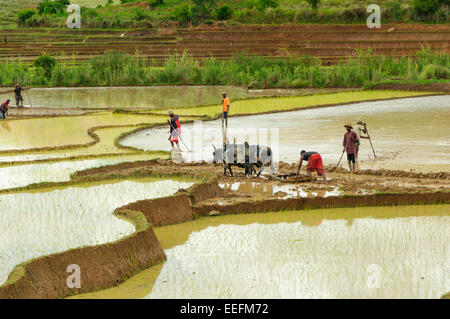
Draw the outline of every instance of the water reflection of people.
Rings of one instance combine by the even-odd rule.
[[[11,129],[7,121],[2,121],[1,126],[5,129],[9,131],[11,131]]]

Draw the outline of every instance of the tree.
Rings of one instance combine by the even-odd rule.
[[[53,68],[56,64],[56,59],[45,53],[35,59],[34,64],[35,67],[44,71],[44,75],[48,78],[52,77],[51,76],[52,70]]]
[[[450,4],[450,0],[414,0],[413,5],[414,9],[417,14],[421,16],[426,15],[430,15],[436,13],[441,6],[446,4]]]
[[[320,2],[320,0],[306,0],[312,7],[315,11],[317,9]]]

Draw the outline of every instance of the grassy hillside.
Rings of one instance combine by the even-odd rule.
[[[214,8],[205,14],[199,6],[195,6],[194,0],[114,0],[114,5],[107,5],[107,0],[71,0],[71,2],[93,9],[83,11],[84,27],[97,28],[123,28],[184,25],[205,23],[209,24],[219,20],[225,20],[229,23],[275,24],[288,23],[364,23],[368,15],[365,8],[374,0],[320,0],[317,10],[313,10],[310,3],[306,0],[216,0]],[[415,8],[414,3],[427,0],[386,0],[377,2],[382,8],[382,23],[393,22],[411,22],[420,21],[444,23],[450,22],[448,6],[449,0],[437,0],[440,4],[431,12],[419,13]],[[41,0],[0,0],[0,8],[3,18],[0,24],[13,26],[17,21],[17,11],[29,8],[35,8]],[[38,17],[36,15],[24,24],[30,26],[64,26],[65,16],[52,16]]]
[[[20,10],[36,8],[38,4],[42,0],[0,0],[0,13],[2,18],[0,21],[0,26],[15,25],[17,21],[17,14]],[[87,7],[94,8],[99,5],[105,5],[108,0],[71,0],[71,3],[75,3],[81,6],[85,6]],[[121,0],[114,0],[114,3],[119,4]]]

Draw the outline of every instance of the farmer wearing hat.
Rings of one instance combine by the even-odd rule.
[[[358,160],[358,155],[359,151],[360,141],[361,138],[368,139],[370,138],[367,136],[367,132],[366,123],[360,120],[360,121],[357,122],[357,125],[355,129],[355,134],[356,132],[359,141],[356,146],[356,160]]]
[[[229,97],[228,99],[226,92],[222,93],[223,98],[222,103],[223,107],[222,114],[222,127],[224,127],[224,120],[225,122],[225,127],[227,127],[227,118],[230,106],[230,104]]]
[[[173,149],[174,146],[174,142],[179,150],[180,150],[179,143],[179,136],[181,132],[180,122],[179,120],[179,116],[174,114],[172,110],[169,110],[168,113],[170,118],[168,122],[170,126],[170,135],[168,139],[170,142]]]
[[[0,119],[6,119],[6,115],[8,111],[9,104],[11,100],[9,99],[8,98],[5,102],[1,103],[0,108]]]
[[[327,180],[326,175],[323,168],[323,163],[322,158],[320,154],[314,151],[311,151],[307,152],[303,149],[300,153],[301,157],[300,158],[298,169],[296,175],[297,176],[298,176],[302,166],[302,161],[306,161],[308,162],[307,169],[307,175],[312,178],[312,171],[316,171],[318,175],[323,177],[325,183],[327,183]]]
[[[349,166],[350,172],[351,172],[355,171],[356,159],[356,144],[360,142],[359,141],[357,134],[353,131],[352,132],[353,126],[349,123],[343,126],[345,127],[347,131],[344,135],[343,144],[344,150],[347,154],[347,159]]]

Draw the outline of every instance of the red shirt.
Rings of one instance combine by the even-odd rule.
[[[356,152],[356,148],[355,143],[359,141],[356,133],[352,131],[351,132],[347,132],[344,134],[343,145],[347,154],[355,154]],[[347,142],[348,140],[348,144]]]

